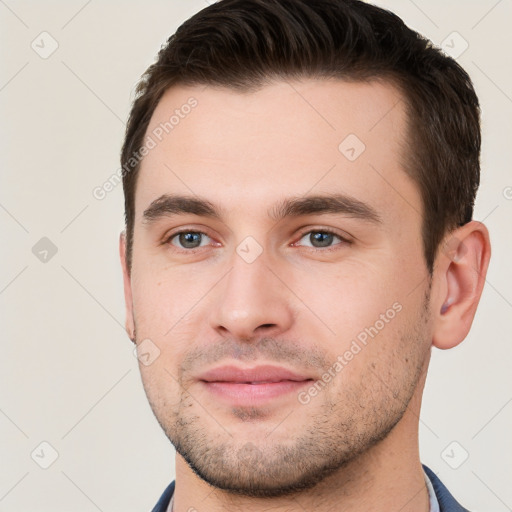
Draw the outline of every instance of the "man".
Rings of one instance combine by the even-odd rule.
[[[137,344],[144,388],[157,420],[176,449],[176,479],[166,490],[153,511],[399,511],[465,511],[419,458],[418,427],[421,401],[432,345],[443,350],[459,345],[469,331],[482,290],[491,253],[487,227],[471,218],[479,177],[480,128],[478,99],[464,70],[388,11],[354,0],[223,0],[194,15],[170,38],[138,86],[122,152],[126,227],[120,238],[129,337]]]

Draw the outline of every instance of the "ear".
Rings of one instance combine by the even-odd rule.
[[[125,316],[126,314],[125,326],[128,336],[135,343],[135,329],[133,311],[133,306],[131,282],[131,273],[128,267],[126,257],[126,235],[124,231],[120,233],[119,244],[119,250],[123,276],[125,303]]]
[[[432,318],[434,323],[433,338],[432,342],[435,347],[442,349],[452,348],[462,342],[470,330],[482,292],[488,267],[491,252],[490,247],[489,233],[485,225],[477,221],[472,221],[446,235],[440,247],[436,261],[434,281],[436,285],[435,295],[432,304]]]

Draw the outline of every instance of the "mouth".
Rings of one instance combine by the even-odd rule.
[[[242,368],[234,366],[223,366],[208,371],[201,375],[198,379],[206,390],[216,397],[228,402],[232,405],[245,406],[256,406],[278,398],[287,396],[294,392],[298,393],[302,387],[309,385],[315,380],[312,376],[302,374],[277,366],[266,365],[252,368]]]

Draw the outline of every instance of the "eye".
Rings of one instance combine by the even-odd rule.
[[[175,233],[168,238],[167,242],[181,249],[195,249],[203,246],[208,245],[208,240],[212,240],[205,233],[194,231],[180,231],[182,232]]]
[[[314,230],[303,234],[300,240],[292,245],[303,245],[307,247],[311,247],[319,249],[332,247],[334,245],[339,245],[343,243],[350,243],[349,241],[337,234],[328,230]],[[336,238],[340,242],[332,244]]]

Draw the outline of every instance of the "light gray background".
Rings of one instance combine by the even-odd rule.
[[[29,1],[0,0],[0,75],[1,151],[0,221],[2,225],[0,279],[1,334],[0,457],[0,511],[148,511],[174,476],[174,450],[160,429],[146,401],[132,347],[125,331],[121,272],[118,257],[118,235],[123,226],[123,198],[120,184],[100,202],[91,192],[116,173],[124,126],[136,81],[155,56],[162,43],[186,19],[206,5],[205,0],[127,1]],[[440,45],[445,39],[460,51],[463,40],[450,34],[456,31],[470,46],[457,58],[473,78],[483,109],[482,182],[474,218],[485,221],[490,230],[494,253],[482,301],[469,337],[458,348],[443,352],[435,350],[425,393],[420,432],[422,458],[469,509],[485,512],[512,510],[512,411],[511,344],[512,290],[510,222],[512,210],[511,146],[512,76],[510,67],[512,0],[451,1],[399,0],[377,2],[399,14],[405,22]],[[45,257],[37,243],[43,236],[51,240],[59,252]],[[51,49],[52,40],[40,32],[47,31],[60,46],[45,60],[39,54]],[[49,443],[59,456],[47,470],[39,466],[52,462],[52,449],[42,441]]]

